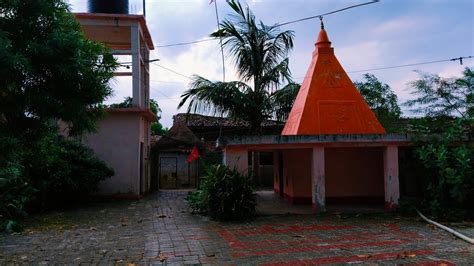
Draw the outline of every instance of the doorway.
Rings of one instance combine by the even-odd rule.
[[[159,164],[159,187],[163,189],[168,189],[177,188],[178,184],[177,175],[178,170],[177,157],[160,157]]]

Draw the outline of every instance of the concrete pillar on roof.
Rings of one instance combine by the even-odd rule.
[[[312,151],[311,170],[312,199],[313,212],[326,212],[325,201],[325,154],[324,147],[313,147]]]
[[[399,202],[400,193],[399,188],[399,176],[398,153],[398,146],[387,146],[384,150],[384,183],[385,205],[385,209],[392,209],[397,207]]]
[[[236,150],[230,149],[227,149],[223,150],[223,163],[227,166],[231,168],[236,168],[240,173],[245,175],[248,174],[248,150],[246,149],[240,149]]]
[[[142,100],[142,80],[141,57],[140,28],[136,25],[131,26],[131,42],[132,64],[132,85],[133,89],[132,100],[132,104],[137,107],[143,107],[144,102]]]

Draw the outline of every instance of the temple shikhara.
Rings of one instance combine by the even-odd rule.
[[[322,24],[315,46],[311,63],[296,99],[284,129],[281,135],[308,135],[331,134],[384,134],[385,131],[363,98],[359,93],[337,59],[334,54],[334,49]]]
[[[249,152],[273,152],[274,192],[292,203],[303,204],[312,204],[314,213],[323,211],[332,204],[373,204],[390,209],[397,206],[399,198],[398,146],[405,145],[406,139],[400,136],[386,134],[385,130],[356,88],[336,57],[323,23],[314,48],[311,63],[281,135],[277,136],[267,136],[245,137],[229,139],[222,145],[224,152],[224,161],[227,165],[234,166],[242,172],[249,172],[248,159]]]

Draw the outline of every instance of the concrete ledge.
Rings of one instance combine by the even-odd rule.
[[[142,116],[150,122],[154,122],[158,120],[156,116],[150,109],[146,108],[133,107],[129,107],[127,108],[109,108],[105,109],[106,113],[111,113],[115,114],[120,113],[127,113],[138,114]]]
[[[253,136],[241,136],[230,138],[223,138],[220,142],[221,148],[231,148],[234,146],[250,146],[257,145],[259,146],[266,145],[270,147],[278,145],[279,147],[283,147],[285,145],[301,145],[314,146],[314,144],[332,144],[337,143],[342,145],[347,144],[369,144],[375,146],[385,146],[389,144],[400,146],[408,145],[413,138],[407,134],[386,134],[382,135],[297,135],[291,136],[275,135]]]

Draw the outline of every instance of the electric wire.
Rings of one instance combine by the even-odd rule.
[[[472,56],[460,56],[462,57],[454,58],[439,60],[431,61],[416,63],[400,65],[383,67],[377,68],[368,69],[352,71],[348,71],[348,73],[357,73],[370,71],[374,71],[390,69],[406,67],[413,66],[431,64],[445,62],[462,60],[465,59],[470,59],[474,57]]]
[[[274,26],[277,27],[287,25],[304,21],[319,18],[330,15],[347,10],[380,2],[380,0],[373,0],[371,1],[359,4],[353,5],[343,8],[316,15],[286,22],[280,23],[275,24]],[[176,43],[154,46],[160,48],[173,47],[178,46],[189,45],[203,42],[212,41],[218,41],[218,39],[214,38],[209,38],[205,39],[193,41]]]
[[[354,5],[339,9],[328,12],[321,14],[308,17],[291,21],[286,22],[282,23],[278,23],[274,26],[282,26],[286,25],[300,22],[308,20],[313,19],[324,17],[335,13],[341,12],[346,10],[363,6],[376,3],[380,1],[381,0],[372,0],[372,1]]]
[[[470,59],[474,58],[474,55],[469,55],[471,56],[464,56],[446,59],[430,61],[421,62],[417,63],[407,64],[390,66],[375,68],[364,69],[362,70],[347,71],[347,73],[356,73],[374,71],[384,70],[391,69],[407,67],[414,66],[432,64],[446,62],[460,61],[460,62],[462,66],[462,60],[466,59]],[[302,79],[306,77],[307,76],[302,76],[304,77],[296,77],[293,79]]]
[[[175,74],[191,80],[192,79],[191,77],[178,72],[179,71],[176,71],[167,67],[165,67],[156,63],[154,63],[152,64],[158,67],[166,70]]]

